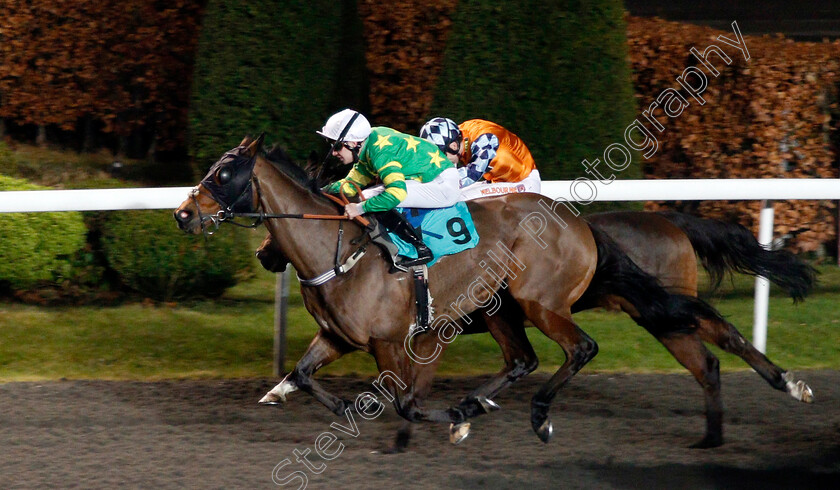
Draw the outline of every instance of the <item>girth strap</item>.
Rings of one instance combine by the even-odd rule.
[[[304,279],[297,275],[298,280],[302,286],[319,286],[331,280],[339,275],[346,273],[355,266],[356,263],[363,257],[366,252],[366,244],[355,251],[344,263],[311,279]]]

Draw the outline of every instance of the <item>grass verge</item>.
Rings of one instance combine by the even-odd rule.
[[[172,305],[128,304],[115,307],[39,307],[10,303],[0,305],[0,381],[63,379],[131,379],[271,377],[272,359],[275,276],[258,268],[255,277],[229,290],[220,300]],[[840,271],[835,267],[821,267],[821,287],[802,304],[794,305],[777,291],[771,296],[767,354],[770,359],[788,369],[840,369],[839,303],[835,300],[840,289]],[[600,353],[585,369],[589,371],[662,372],[685,372],[660,344],[625,315],[597,310],[577,314],[576,321],[599,343]],[[488,334],[459,336],[450,346],[442,360],[440,373],[447,376],[491,373],[503,365],[499,349]],[[752,337],[753,279],[739,276],[708,299],[748,337]],[[295,280],[289,303],[287,369],[291,369],[317,331],[317,325],[304,309]],[[357,351],[320,370],[327,375],[372,375],[377,371],[371,356]],[[565,360],[561,350],[534,328],[527,331],[541,362],[539,370],[552,373]],[[738,358],[713,348],[726,371],[749,368]]]
[[[128,379],[268,377],[272,374],[273,329],[275,276],[262,270],[254,259],[255,276],[229,290],[220,300],[158,306],[138,303],[112,307],[37,307],[13,303],[0,303],[0,381],[71,379]],[[840,304],[836,301],[840,292],[840,268],[823,265],[820,286],[804,303],[795,306],[775,289],[771,298],[767,356],[781,366],[791,369],[840,369]],[[599,343],[600,353],[585,369],[589,371],[662,372],[685,372],[660,344],[624,315],[602,311],[589,311],[576,315],[575,320]],[[12,148],[0,142],[0,174],[27,178],[41,184],[80,188],[115,186],[107,168],[114,159],[106,152],[90,155],[19,145]],[[457,337],[444,355],[439,372],[447,376],[484,374],[496,371],[503,364],[499,349],[488,334]],[[709,300],[750,339],[752,335],[753,279],[741,276],[729,281]],[[319,328],[305,310],[294,283],[290,300],[288,343],[286,369],[291,369]],[[377,371],[371,355],[355,352],[320,370],[323,375],[372,375]],[[528,334],[540,359],[542,372],[553,372],[565,360],[561,349],[538,331],[529,328]],[[748,369],[742,360],[713,348],[724,370]],[[127,162],[128,175],[142,175],[142,162]],[[254,233],[255,247],[265,233],[261,231]]]

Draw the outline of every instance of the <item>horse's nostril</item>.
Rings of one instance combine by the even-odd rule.
[[[188,210],[182,210],[177,213],[177,217],[182,220],[186,220],[190,218],[191,214]]]

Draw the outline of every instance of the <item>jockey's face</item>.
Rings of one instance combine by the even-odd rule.
[[[444,152],[446,156],[452,164],[457,166],[463,153],[464,149],[462,142],[456,142],[454,141],[449,144],[449,148],[454,152],[457,148],[457,153]]]
[[[360,142],[342,142],[341,144],[332,146],[331,154],[339,159],[344,164],[351,164],[355,162],[356,154],[354,150],[362,143]]]

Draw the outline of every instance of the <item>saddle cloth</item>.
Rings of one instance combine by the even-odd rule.
[[[427,209],[421,208],[397,208],[413,226],[422,232],[423,240],[432,251],[435,258],[427,266],[433,265],[442,256],[455,254],[459,252],[473,248],[478,244],[479,237],[467,205],[462,201],[451,207]],[[389,233],[389,237],[399,250],[398,255],[411,258],[417,258],[416,249],[392,233]]]

